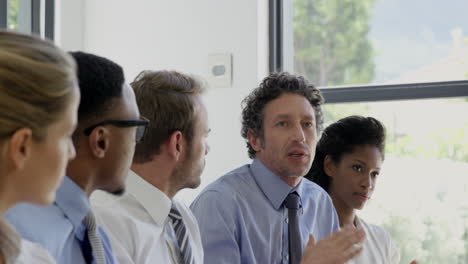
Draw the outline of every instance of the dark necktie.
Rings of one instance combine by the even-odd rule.
[[[169,216],[172,222],[172,226],[174,230],[179,246],[183,264],[191,264],[195,263],[192,252],[189,235],[188,234],[184,223],[181,215],[177,208],[173,205],[170,211]]]
[[[106,264],[104,251],[100,235],[97,226],[95,217],[91,210],[88,214],[89,215],[87,215],[83,221],[83,222],[87,229],[87,237],[89,241],[92,253],[92,255],[96,264]]]
[[[288,236],[289,240],[289,264],[299,264],[301,260],[302,252],[302,248],[300,231],[299,226],[300,202],[300,198],[296,191],[292,193],[289,193],[284,203],[288,211],[288,228],[289,232]]]

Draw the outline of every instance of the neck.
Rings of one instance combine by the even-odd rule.
[[[330,193],[332,200],[338,215],[340,226],[341,227],[352,225],[354,225],[355,213],[355,209],[348,206],[342,201],[336,197],[333,193]]]
[[[97,177],[95,176],[96,172],[92,170],[88,163],[84,162],[79,162],[81,161],[77,159],[70,161],[67,167],[67,171],[66,172],[68,177],[73,181],[85,192],[88,199],[92,193],[96,189],[96,185],[94,179]]]
[[[15,191],[13,189],[13,193],[11,188],[9,189],[6,188],[8,186],[13,187],[9,184],[0,183],[2,187],[4,186],[5,188],[0,188],[0,219],[2,219],[6,211],[20,201],[17,201],[15,194],[14,196]]]
[[[144,163],[132,163],[131,169],[140,177],[150,184],[158,189],[171,199],[174,197],[178,190],[171,182],[173,167],[170,162],[169,162],[159,155],[148,162]]]
[[[294,188],[295,187],[301,182],[302,177],[291,177],[279,176],[280,178],[290,186]]]
[[[268,162],[263,156],[257,153],[257,159],[267,168],[274,174],[276,175],[287,184],[292,187],[294,188],[295,187],[301,182],[302,178],[302,176],[298,176],[294,177],[290,176],[283,176],[283,175],[282,171],[274,167],[274,165],[270,165],[273,163],[272,162]]]

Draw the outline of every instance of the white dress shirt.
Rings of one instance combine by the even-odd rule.
[[[0,219],[0,257],[3,257],[5,264],[28,264],[32,263],[39,264],[55,264],[56,262],[46,249],[37,244],[20,237],[19,233],[14,230],[10,225],[1,218]]]
[[[371,224],[367,223],[363,220],[356,216],[356,227],[362,227],[366,234],[366,239],[363,245],[363,249],[361,253],[351,261],[348,261],[348,264],[400,264],[400,254],[398,249],[389,234],[384,228]]]
[[[46,249],[45,249],[38,244],[29,241],[22,238],[21,243],[21,251],[19,256],[15,263],[18,264],[32,264],[30,263],[39,264],[55,264],[56,262]]]
[[[197,222],[189,208],[184,204],[174,199],[172,201],[162,192],[131,171],[126,184],[126,192],[123,196],[117,197],[100,192],[91,199],[95,209],[95,213],[99,223],[103,227],[110,238],[115,255],[120,263],[135,263],[139,264],[152,263],[181,263],[178,243],[170,222],[169,213],[173,202],[181,214],[189,236],[195,263],[203,263],[203,251],[200,234]]]

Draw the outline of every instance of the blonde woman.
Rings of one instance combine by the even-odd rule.
[[[65,174],[66,165],[75,155],[75,150],[71,140],[71,136],[76,126],[79,97],[79,90],[77,85],[75,64],[72,58],[51,43],[32,36],[0,31],[0,217],[0,264],[23,263],[55,263],[45,250],[37,245],[22,239],[3,219],[4,213],[15,204],[22,202],[44,205],[52,203],[55,198],[55,192]],[[30,221],[34,221],[33,215]]]

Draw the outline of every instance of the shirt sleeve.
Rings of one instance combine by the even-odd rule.
[[[217,191],[207,191],[199,195],[196,200],[192,203],[191,208],[198,222],[200,230],[204,252],[204,263],[225,263],[234,264],[241,263],[241,256],[238,240],[237,222],[238,212],[235,208],[235,200],[227,195],[223,195]]]

